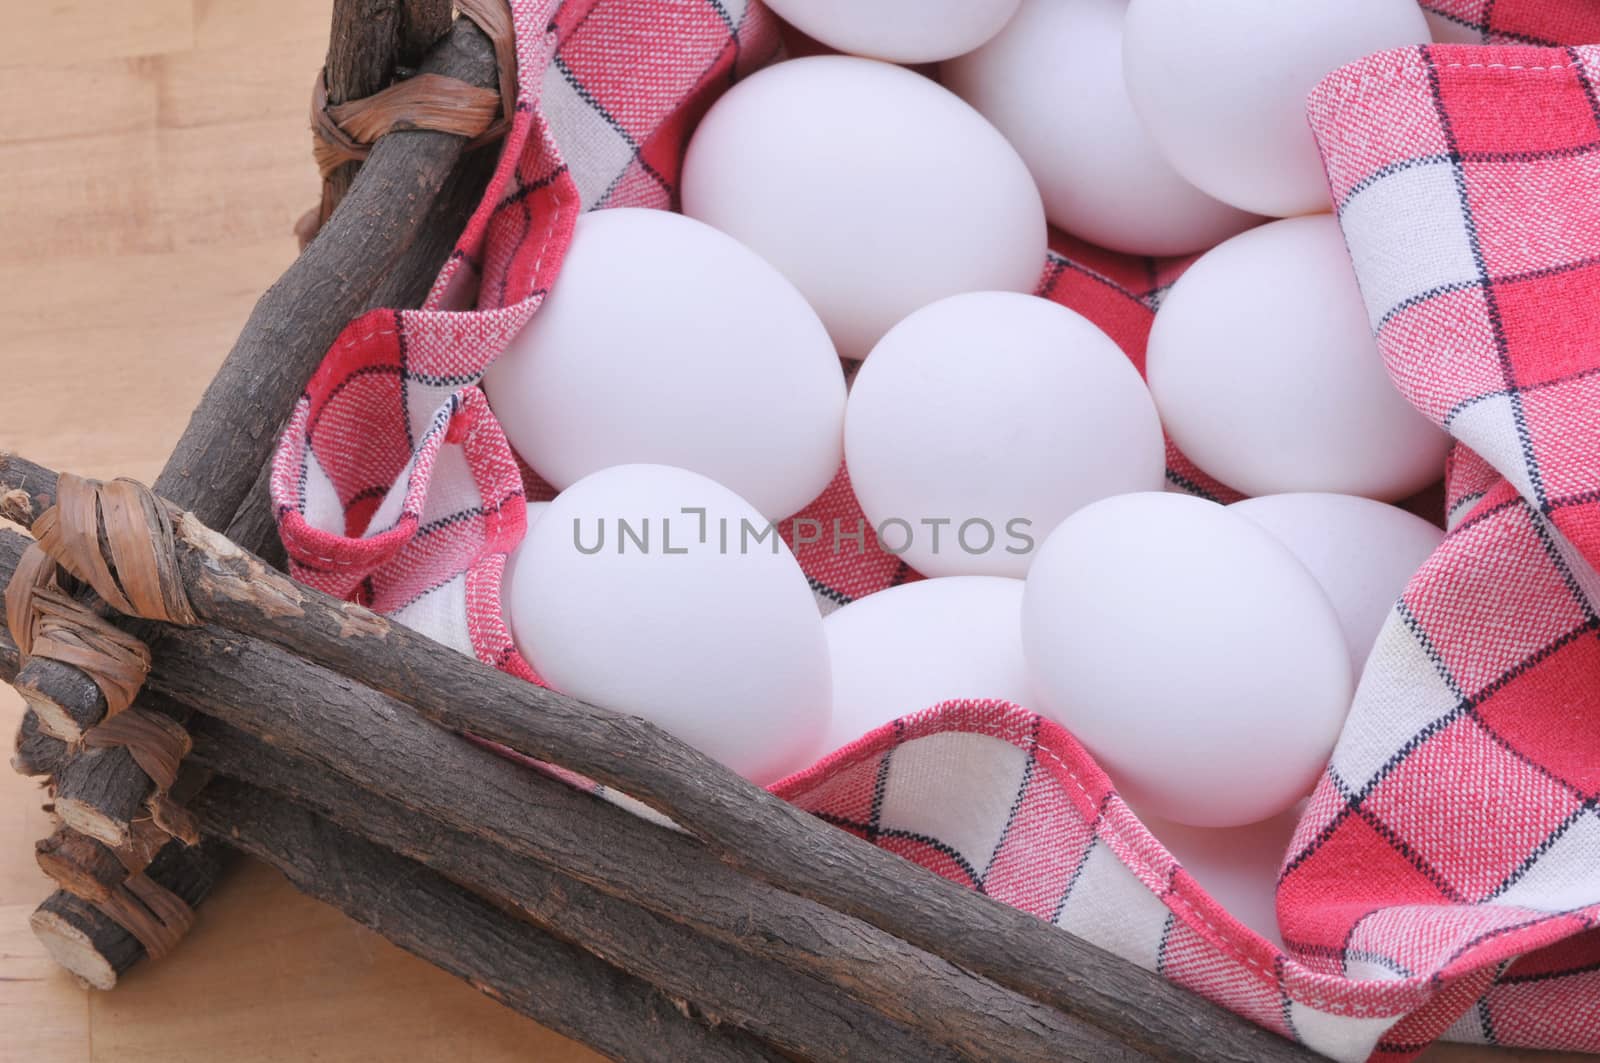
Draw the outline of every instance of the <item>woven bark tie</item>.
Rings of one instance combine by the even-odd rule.
[[[105,483],[64,473],[58,477],[57,502],[38,517],[31,529],[39,546],[65,570],[90,587],[114,609],[126,615],[186,626],[198,624],[177,571],[172,524],[166,506],[141,484],[124,478]]]
[[[163,847],[172,839],[169,833],[150,820],[141,819],[133,821],[127,840],[113,851],[128,873],[132,874],[144,871]]]
[[[480,27],[495,49],[500,91],[478,87],[453,77],[425,72],[399,81],[367,97],[334,105],[328,103],[325,70],[319,73],[314,85],[311,115],[314,157],[324,181],[344,163],[365,161],[379,137],[396,130],[427,130],[450,133],[470,138],[469,150],[497,140],[509,126],[517,92],[514,28],[507,0],[458,0],[454,7]],[[300,219],[295,228],[304,247],[328,219],[321,206]]]
[[[166,794],[176,781],[183,760],[192,748],[192,740],[184,727],[169,717],[141,708],[132,708],[89,729],[82,738],[84,746],[91,749],[125,747],[138,765],[152,781],[157,793]]]
[[[122,927],[144,946],[150,959],[158,960],[172,951],[194,922],[194,912],[183,899],[151,879],[141,871],[131,875],[124,884],[115,888],[109,899],[96,905],[102,912]]]
[[[108,718],[127,709],[143,684],[151,665],[149,650],[142,641],[112,625],[89,606],[66,593],[59,584],[57,563],[35,542],[25,553],[5,591],[6,621],[22,658],[35,657],[57,660],[81,670],[93,680],[105,696]]]
[[[188,626],[198,623],[178,573],[172,525],[166,506],[142,485],[127,479],[105,484],[64,473],[58,479],[56,504],[41,514],[31,527],[38,541],[29,547],[6,589],[6,620],[22,655],[53,658],[83,670],[103,692],[108,706],[105,719],[82,736],[87,748],[124,747],[154,783],[157,800],[169,790],[192,743],[183,726],[160,714],[130,708],[151,667],[150,652],[143,642],[110,623],[86,603],[68,594],[61,581],[62,570],[91,587],[108,605],[126,614]],[[182,830],[182,817],[169,814],[166,819]]]

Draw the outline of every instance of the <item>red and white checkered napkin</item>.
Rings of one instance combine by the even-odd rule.
[[[1311,110],[1358,273],[1391,371],[1411,399],[1460,438],[1447,476],[1452,532],[1398,603],[1363,679],[1347,729],[1287,854],[1278,903],[1287,953],[1234,922],[1138,822],[1085,751],[1062,729],[1010,704],[957,702],[909,715],[774,788],[782,796],[882,846],[1051,921],[1339,1059],[1407,1058],[1436,1037],[1600,1051],[1600,503],[1600,303],[1592,297],[1600,267],[1600,51],[1547,48],[1428,48],[1383,55],[1335,74],[1314,95]],[[495,180],[423,310],[371,312],[349,325],[306,392],[278,452],[272,483],[283,536],[300,579],[381,610],[512,673],[534,678],[508,637],[498,601],[504,555],[523,535],[525,499],[551,493],[515,460],[475,381],[551,286],[578,211],[612,205],[670,207],[687,132],[720,90],[776,55],[777,24],[760,6],[732,0],[514,0],[522,79],[518,112]],[[1095,320],[1140,364],[1158,298],[1186,263],[1131,259],[1057,237],[1039,291]],[[1427,5],[1490,40],[1600,40],[1600,5],[1578,0],[1440,0]],[[824,609],[916,576],[869,542],[863,552],[806,549],[799,555]],[[860,516],[844,473],[803,515],[853,530]],[[1172,452],[1172,486],[1224,499],[1235,497]]]

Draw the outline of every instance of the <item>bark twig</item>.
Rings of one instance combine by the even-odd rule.
[[[193,608],[208,620],[252,637],[176,631],[168,640],[199,651],[152,684],[200,705],[215,697],[199,677],[207,670],[238,668],[238,657],[264,651],[259,640],[274,643],[327,669],[307,696],[325,699],[310,724],[327,725],[329,691],[364,686],[399,700],[447,729],[477,735],[594,778],[647,802],[703,840],[719,860],[816,905],[820,919],[853,917],[845,939],[904,943],[1017,992],[1024,1011],[1037,1001],[1059,1010],[1066,1027],[1013,1022],[1018,1013],[988,1012],[990,1023],[972,1014],[977,1000],[918,1009],[918,1023],[949,1024],[949,1036],[1010,1038],[1019,1059],[1030,1054],[1015,1038],[1044,1037],[1037,1050],[1060,1054],[1059,1044],[1075,1040],[1110,1059],[1124,1050],[1168,1057],[1189,1053],[1202,1029],[1210,1058],[1248,1060],[1307,1058],[1306,1052],[1132,964],[845,834],[758,789],[645,721],[595,708],[479,665],[402,626],[289,581],[188,517],[175,518],[180,566]],[[49,480],[35,467],[15,457],[0,457],[0,492]],[[583,838],[580,851],[554,857],[581,865],[607,847]],[[445,818],[464,815],[462,795],[451,794],[432,812]],[[832,961],[851,953],[851,940],[829,941],[821,955]],[[693,912],[706,907],[703,899],[685,897],[663,905]],[[322,756],[334,742],[319,738],[303,755]],[[366,740],[393,723],[365,723]]]
[[[646,982],[614,969],[590,954],[500,910],[487,901],[418,864],[365,841],[296,806],[276,800],[241,783],[221,779],[197,797],[193,805],[209,833],[277,867],[302,892],[330,904],[404,949],[464,980],[487,995],[558,1032],[579,1039],[611,1057],[650,1063],[761,1061],[783,1063],[784,1057],[744,1031],[704,1023]]]
[[[401,802],[374,794],[312,762],[295,758],[216,720],[204,718],[196,725],[194,760],[216,772],[293,801],[376,844],[417,861],[519,911],[531,921],[716,1018],[748,1029],[780,1048],[816,1060],[915,1060],[938,1063],[959,1058],[897,1023],[891,1022],[839,989],[698,935],[689,927],[620,900],[545,865],[523,859],[462,832],[423,822]]]

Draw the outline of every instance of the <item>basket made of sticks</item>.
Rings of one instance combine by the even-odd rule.
[[[273,863],[298,886],[518,1011],[619,1059],[985,1060],[1290,1059],[1310,1053],[1035,918],[945,880],[780,802],[645,722],[595,708],[505,675],[359,607],[296,584],[284,575],[266,488],[268,457],[298,395],[343,325],[369,306],[418,306],[484,189],[496,154],[487,144],[510,82],[509,16],[498,6],[427,1],[375,5],[339,0],[317,109],[324,201],[303,223],[304,253],[262,298],[151,491],[126,481],[101,485],[0,455],[0,515],[31,528],[36,539],[0,530],[0,582],[7,583],[8,636],[0,636],[0,670],[29,703],[12,764],[45,778],[59,827],[37,847],[40,864],[62,888],[39,907],[32,925],[54,957],[90,985],[107,990],[133,964],[176,947],[232,849]],[[469,734],[633,795],[683,828],[667,830],[460,736]]]

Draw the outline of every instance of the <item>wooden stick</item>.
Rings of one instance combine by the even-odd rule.
[[[134,820],[145,814],[152,791],[151,780],[125,747],[84,748],[68,754],[56,772],[56,811],[67,827],[113,848],[124,845],[129,841]],[[135,704],[140,708],[167,716],[180,724],[186,723],[190,715],[188,707],[140,695]]]
[[[369,298],[371,306],[418,306],[427,294],[481,197],[496,164],[497,150],[483,149],[466,155],[436,199],[419,234]],[[113,846],[123,843],[131,820],[143,809],[150,790],[147,778],[124,749],[86,750],[72,761],[61,782],[65,818],[77,829]],[[262,471],[228,529],[227,537],[261,553],[276,568],[286,566],[273,517],[269,491],[270,463]]]
[[[417,815],[399,802],[374,795],[326,769],[291,756],[218,721],[198,717],[192,759],[218,773],[289,799],[374,843],[418,861],[484,895],[520,910],[531,921],[720,1020],[744,1027],[781,1049],[819,1060],[916,1060],[932,1063],[959,1058],[881,1016],[839,990],[695,934],[690,928],[619,900],[548,867],[522,859],[461,832],[437,826],[420,830]]]
[[[30,916],[30,927],[55,961],[89,987],[104,990],[112,989],[120,975],[145,955],[142,945],[89,902],[63,890],[57,890]]]
[[[59,775],[59,812],[71,827],[113,847],[125,844],[133,819],[142,814],[152,788],[147,776],[124,748],[84,750],[66,762]],[[485,149],[466,155],[439,195],[421,232],[371,297],[375,306],[413,306],[422,303],[481,196],[496,163],[496,151]],[[271,509],[268,466],[264,468],[228,529],[227,537],[249,549],[271,553],[275,568],[283,568],[284,560]],[[138,704],[185,722],[188,709],[173,713],[171,702],[152,704],[142,697]]]
[[[217,720],[195,717],[195,763],[293,799],[376,842],[521,907],[535,921],[613,963],[729,1020],[751,1028],[779,1046],[817,1059],[916,1058],[933,1062],[957,1057],[918,1038],[841,991],[697,936],[689,927],[631,906],[560,872],[517,857],[463,833],[442,828],[420,829],[416,811],[365,790],[327,770],[294,758]],[[84,869],[93,862],[117,859],[101,844],[77,835],[77,847],[45,868],[64,888],[90,900],[101,898],[111,880]],[[516,784],[527,772],[445,733],[423,725],[414,730],[442,749],[465,751],[467,761],[457,764],[428,755],[440,772],[477,771],[486,763],[493,765],[491,777]],[[0,631],[0,679],[15,673],[15,649]],[[563,804],[583,807],[594,802],[566,791]],[[144,696],[157,704],[171,701],[151,689]],[[565,787],[539,776],[540,787]],[[654,830],[640,820],[631,829]]]
[[[225,533],[231,540],[253,550],[270,566],[281,571],[287,571],[287,558],[285,549],[278,535],[270,492],[271,462],[263,468],[230,522]],[[405,258],[396,269],[397,274],[404,269]]]
[[[40,727],[37,715],[29,709],[25,714],[16,737],[15,750],[11,762],[13,769],[19,774],[29,776],[54,776],[66,758],[66,744],[44,732]],[[14,666],[7,676],[8,682],[15,674]]]
[[[590,954],[506,913],[434,872],[361,839],[304,810],[236,782],[221,779],[197,797],[193,805],[209,833],[277,867],[302,892],[334,906],[402,948],[464,980],[487,995],[558,1032],[580,1040],[617,1059],[665,1063],[765,1060],[781,1063],[783,1057],[740,1029],[705,1025],[647,983],[617,970]]]
[[[211,508],[210,522],[229,520],[268,461],[289,411],[332,343],[427,225],[432,204],[461,158],[466,138],[446,133],[410,129],[380,138],[347,196],[323,230],[258,303],[206,395],[223,397],[218,403],[202,401],[155,487],[164,498],[187,497],[173,489],[180,483],[195,483],[194,495]],[[479,87],[497,87],[496,60],[491,43],[471,20],[457,19],[423,64],[422,70],[458,78]]]
[[[462,138],[437,133],[411,132],[388,138],[373,151],[370,177],[359,185],[350,210],[330,222],[325,233],[260,302],[217,379],[213,381],[160,480],[163,492],[215,517],[228,512],[252,484],[234,471],[254,467],[259,491],[242,506],[230,533],[282,555],[271,527],[270,502],[264,487],[270,471],[266,456],[304,382],[339,330],[380,281],[387,291],[402,283],[425,291],[442,260],[437,233],[421,242],[417,255],[404,254],[420,230],[425,237],[442,223],[454,225],[472,185],[457,179],[445,216],[428,202],[460,153]],[[124,750],[98,750],[77,768],[63,757],[64,748],[41,731],[33,713],[20,734],[13,767],[31,774],[66,772],[69,815],[82,810],[109,840],[125,839],[123,823],[142,807],[150,783]],[[43,667],[23,685],[34,704],[88,707],[68,716],[77,732],[104,716],[104,698],[82,673],[56,662],[37,662]],[[463,19],[458,34],[441,49],[438,71],[489,87],[497,82],[494,53],[475,26]],[[109,938],[105,951],[130,962],[144,951],[121,928],[101,920],[78,919],[91,944]],[[57,926],[78,908],[55,896],[40,911],[41,926]],[[220,475],[192,476],[192,468],[220,455],[230,455]],[[107,962],[99,978],[107,982],[120,967]],[[116,871],[102,860],[95,866],[108,875]],[[252,444],[242,455],[236,447],[245,438]],[[419,264],[427,271],[427,282],[417,278]],[[306,313],[307,305],[319,306],[321,313]]]
[[[69,827],[114,849],[128,844],[134,820],[144,813],[153,788],[150,778],[125,747],[85,748],[68,755],[56,771],[57,812]],[[228,536],[252,549],[278,542],[274,525],[261,523],[260,514],[271,509],[268,477],[258,477],[228,531]],[[186,723],[191,711],[167,699],[151,698],[142,691],[135,705],[166,716],[181,724]],[[152,645],[158,648],[162,630],[158,626],[149,634]],[[23,667],[23,677],[35,672],[31,662]]]
[[[399,28],[399,65],[406,67],[416,67],[436,41],[449,31],[452,13],[452,0],[403,0]]]
[[[328,50],[323,73],[327,103],[334,105],[369,96],[388,86],[394,75],[400,49],[402,0],[334,0]],[[349,190],[362,163],[353,161],[344,163],[325,176],[322,186],[318,223],[325,224]]]
[[[499,147],[499,143],[467,152],[433,204],[428,221],[406,254],[407,268],[395,268],[376,288],[370,300],[371,307],[416,307],[422,305],[484,195],[499,158]]]
[[[106,705],[102,691],[84,671],[66,663],[46,658],[33,658],[13,685],[24,701],[37,716],[44,732],[69,742],[80,741],[84,732],[104,718]],[[146,642],[157,634],[155,625],[139,620],[120,619],[115,622],[123,630]]]
[[[1201,1030],[1212,1058],[1248,1060],[1307,1058],[1305,1052],[1138,967],[1039,922],[1036,918],[959,886],[827,825],[755,787],[645,721],[599,709],[495,671],[357,606],[295,584],[187,516],[175,517],[179,564],[192,606],[207,620],[279,645],[352,681],[390,695],[444,727],[497,742],[537,759],[561,765],[643,800],[704,841],[721,860],[836,913],[855,917],[884,932],[1062,1011],[1083,1029],[1098,1028],[1117,1042],[1159,1055],[1190,1052]],[[19,458],[0,455],[0,516],[26,515],[40,500],[31,495],[24,506],[13,489],[47,482],[48,475]],[[195,689],[188,697],[204,702],[207,692]]]
[[[1168,1044],[1125,1046],[1090,1023],[1064,1018],[833,910],[740,877],[689,838],[660,829],[428,727],[392,700],[334,673],[301,662],[272,645],[229,632],[192,628],[171,633],[149,685],[345,775],[375,792],[397,796],[418,813],[563,871],[603,891],[687,924],[706,936],[839,985],[891,1017],[928,1031],[929,1036],[979,1057],[998,1050],[1011,1059],[1119,1059],[1148,1055],[1189,1057],[1197,1030],[1205,1030],[1209,1058],[1228,1058],[1228,1044],[1249,1041],[1241,1021],[1159,980],[1141,999],[1181,1009],[1188,1033]],[[1076,969],[1077,978],[1094,980],[1123,962],[1019,912],[1040,942],[1089,961]],[[1263,1032],[1247,1059],[1304,1058],[1302,1051]],[[904,874],[903,903],[915,907],[930,874],[892,857]],[[852,839],[825,827],[827,841],[843,847]],[[838,853],[818,850],[818,859],[838,860]]]

